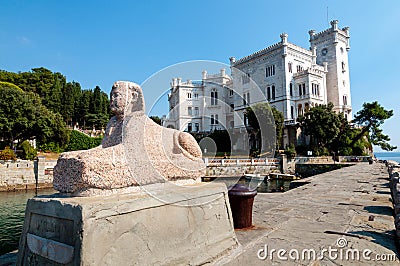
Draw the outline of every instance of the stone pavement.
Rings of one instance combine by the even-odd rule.
[[[392,204],[390,200],[387,169],[384,164],[377,163],[371,165],[364,163],[359,164],[308,178],[309,184],[297,188],[284,193],[264,194],[260,193],[256,196],[253,211],[253,222],[255,228],[248,230],[236,230],[237,237],[242,245],[242,250],[219,263],[227,265],[362,265],[366,264],[379,265],[395,265],[399,264],[394,235],[395,231]],[[394,258],[395,261],[379,261],[379,259],[389,260]],[[272,249],[276,249],[270,257]],[[315,261],[313,256],[315,250]],[[267,257],[264,251],[267,250]]]

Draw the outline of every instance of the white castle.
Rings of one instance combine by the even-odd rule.
[[[285,126],[283,136],[283,147],[288,144],[301,142],[300,133],[295,127],[296,119],[311,107],[332,102],[335,111],[342,112],[347,119],[351,120],[352,115],[348,59],[349,43],[349,27],[338,29],[338,20],[333,20],[330,28],[318,33],[313,30],[309,30],[310,42],[310,49],[303,48],[289,42],[287,33],[280,34],[281,41],[264,49],[237,60],[233,57],[230,58],[231,72],[232,76],[227,75],[224,68],[218,74],[210,75],[203,71],[201,81],[190,81],[184,82],[179,78],[174,78],[171,84],[171,90],[168,98],[170,109],[169,117],[163,121],[163,126],[191,132],[208,132],[218,129],[225,129],[239,132],[246,128],[247,120],[244,113],[247,107],[261,101],[268,101],[270,105],[283,113]],[[244,149],[248,141],[238,139],[234,145],[236,149]]]

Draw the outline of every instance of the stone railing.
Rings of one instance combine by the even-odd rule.
[[[275,165],[280,165],[280,159],[274,158],[243,158],[225,159],[207,158],[203,158],[204,163],[208,166],[258,166],[265,165],[270,166]]]
[[[332,156],[323,156],[321,157],[295,157],[294,161],[295,161],[296,164],[311,164],[316,163],[314,164],[332,163],[334,162]],[[338,161],[341,162],[368,162],[371,158],[371,156],[337,156]]]
[[[389,178],[389,184],[390,190],[393,206],[394,212],[395,224],[397,240],[399,243],[400,235],[400,185],[399,181],[400,175],[400,165],[396,162],[390,161],[385,164],[388,168]]]
[[[295,125],[296,124],[296,120],[294,119],[288,119],[284,121],[284,125],[286,126],[291,125]]]

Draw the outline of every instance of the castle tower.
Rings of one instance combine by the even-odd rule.
[[[344,116],[350,121],[352,117],[349,70],[348,59],[348,52],[350,49],[349,40],[350,38],[348,26],[339,30],[337,20],[333,20],[331,23],[331,28],[318,33],[313,30],[309,30],[311,50],[316,49],[316,63],[319,65],[327,65],[328,72],[326,76],[327,92],[327,101],[333,103],[335,111],[344,113]]]

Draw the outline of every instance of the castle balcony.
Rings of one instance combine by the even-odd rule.
[[[341,106],[342,110],[350,110],[351,112],[352,108],[351,105],[341,105],[340,108]]]
[[[293,74],[293,77],[294,79],[309,75],[315,75],[321,78],[323,77],[324,73],[324,71],[319,69],[313,68],[308,68],[306,69]]]

